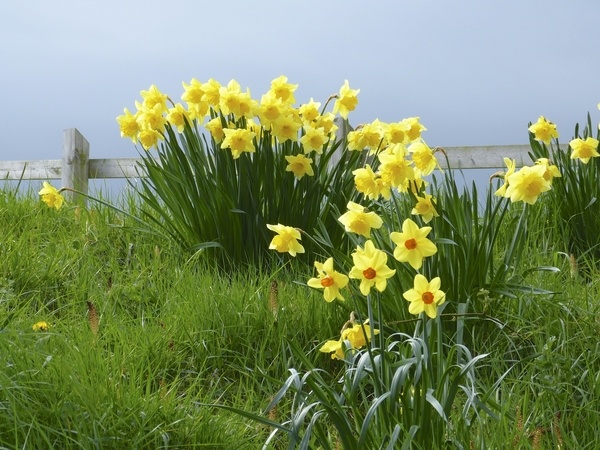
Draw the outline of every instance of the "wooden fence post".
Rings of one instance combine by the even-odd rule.
[[[89,157],[89,143],[77,129],[73,128],[63,131],[62,172],[62,187],[66,187],[71,188],[86,194],[88,193]],[[66,199],[74,203],[86,203],[86,197],[66,190],[64,193]]]

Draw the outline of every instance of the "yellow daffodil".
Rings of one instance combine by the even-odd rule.
[[[407,143],[408,139],[408,133],[411,129],[411,125],[407,122],[399,122],[395,123],[387,124],[384,128],[384,135],[387,141],[390,145],[397,144],[403,144]]]
[[[319,110],[321,106],[321,102],[315,102],[312,97],[309,102],[300,106],[299,109],[299,114],[301,115],[302,119],[305,124],[309,124],[318,118],[320,114]]]
[[[233,159],[239,158],[243,152],[248,152],[250,153],[255,152],[255,147],[253,141],[255,133],[249,130],[241,128],[239,129],[226,129],[222,129],[225,137],[221,145],[222,148],[228,148],[232,151]]]
[[[358,99],[357,96],[361,89],[356,90],[350,89],[348,80],[345,80],[344,84],[341,88],[333,107],[333,114],[340,114],[344,119],[348,119],[348,114],[355,109],[358,103]]]
[[[227,86],[221,86],[219,89],[219,103],[220,111],[225,115],[233,114],[237,118],[244,116],[244,112],[242,106],[243,102],[246,105],[250,96],[248,90],[246,93],[242,93],[239,83],[235,80],[231,80]]]
[[[343,341],[342,339],[338,340],[327,340],[319,350],[320,352],[327,353],[331,353],[331,359],[343,360],[344,356]]]
[[[323,289],[324,298],[327,302],[331,302],[336,298],[343,301],[344,297],[340,293],[340,289],[344,288],[348,283],[349,280],[347,276],[334,270],[334,263],[333,258],[330,257],[323,263],[315,261],[314,265],[318,272],[318,276],[308,280],[307,285],[317,289]]]
[[[33,332],[34,331],[39,331],[44,332],[48,331],[49,327],[49,325],[44,321],[39,321],[32,325]]]
[[[386,185],[373,171],[370,165],[366,164],[364,168],[355,169],[352,173],[354,177],[355,184],[357,191],[365,195],[366,198],[371,199],[377,199],[381,194],[384,198],[389,199],[391,195],[390,185]]]
[[[37,194],[41,196],[41,200],[48,205],[51,209],[52,207],[58,210],[63,206],[64,202],[64,198],[58,189],[57,189],[47,182],[43,182],[43,188]]]
[[[158,145],[158,142],[163,139],[163,136],[157,131],[153,129],[147,128],[149,129],[144,129],[140,131],[138,135],[138,139],[144,149],[147,150]]]
[[[552,139],[558,139],[559,135],[557,128],[555,124],[547,120],[544,116],[540,116],[537,122],[531,125],[527,130],[534,135],[535,140],[543,142],[547,145],[549,145]]]
[[[408,181],[415,178],[415,173],[410,161],[406,159],[406,149],[403,144],[394,144],[379,155],[378,158],[381,163],[378,173],[384,183],[398,189],[401,192],[406,192],[408,187]]]
[[[292,227],[279,224],[275,225],[267,224],[267,228],[277,233],[277,234],[272,240],[269,246],[269,249],[273,249],[282,253],[288,252],[291,256],[295,257],[297,253],[304,253],[305,251],[304,247],[298,242],[301,238],[300,232],[296,229]]]
[[[414,279],[414,288],[404,292],[403,297],[410,302],[409,307],[409,313],[417,315],[424,311],[427,316],[433,319],[437,317],[437,307],[445,302],[445,293],[439,289],[441,284],[441,278],[437,277],[428,282],[426,277],[418,273]]]
[[[408,147],[408,151],[412,154],[412,159],[418,172],[417,176],[426,176],[432,173],[436,168],[440,168],[439,164],[431,148],[424,142],[419,140],[414,142]]]
[[[206,123],[205,127],[210,133],[212,137],[216,143],[220,143],[224,138],[225,134],[223,130],[223,124],[220,116],[215,118]]]
[[[138,102],[135,103],[138,108],[136,116],[140,129],[145,130],[152,130],[160,132],[164,131],[167,121],[163,114],[164,112],[160,104],[156,104],[152,107],[148,107]]]
[[[261,124],[267,127],[271,125],[280,118],[285,111],[287,111],[288,107],[283,101],[272,93],[268,93],[263,95],[257,111]]]
[[[508,187],[505,196],[511,199],[512,202],[523,201],[529,204],[534,204],[541,193],[545,192],[551,189],[550,182],[545,179],[544,176],[546,169],[543,165],[536,165],[534,166],[524,166],[517,172],[508,177]]]
[[[572,150],[570,157],[572,159],[578,158],[585,164],[587,164],[591,158],[600,156],[597,150],[599,144],[598,140],[591,137],[587,137],[585,141],[579,138],[573,139],[569,144]]]
[[[186,124],[186,120],[189,121],[189,115],[187,110],[179,102],[175,106],[169,109],[166,118],[171,125],[176,127],[178,132],[182,133]]]
[[[422,132],[427,130],[420,122],[420,117],[412,117],[401,120],[401,123],[408,127],[407,133],[407,137],[410,142],[420,139]]]
[[[234,112],[235,117],[238,118],[245,117],[247,120],[255,116],[259,108],[258,102],[250,96],[249,90],[247,92],[239,94],[238,99],[238,110]]]
[[[425,223],[429,223],[433,217],[438,217],[439,215],[437,212],[433,203],[436,200],[430,195],[425,193],[424,197],[416,196],[417,202],[414,208],[412,209],[411,214],[416,215],[420,215]]]
[[[371,240],[367,240],[363,248],[359,246],[352,254],[354,265],[349,274],[349,278],[360,279],[360,290],[363,295],[368,295],[373,286],[380,292],[384,291],[387,285],[387,279],[393,276],[396,271],[387,267],[387,257],[386,253],[376,248]]]
[[[302,125],[301,120],[297,119],[294,114],[291,113],[281,117],[273,123],[271,131],[273,135],[281,142],[286,142],[284,141],[290,140],[294,142],[298,140],[298,131]]]
[[[220,90],[221,86],[219,82],[212,78],[206,82],[202,84],[200,89],[203,91],[202,101],[208,103],[211,108],[217,112],[220,110]]]
[[[362,324],[355,324],[350,328],[346,328],[342,333],[342,339],[349,341],[352,346],[352,348],[359,349],[366,345],[370,341],[371,337],[371,328],[367,321]],[[379,330],[374,328],[373,333],[375,335],[379,334]]]
[[[363,236],[370,239],[370,232],[372,228],[377,229],[381,227],[383,223],[382,219],[374,212],[368,212],[363,206],[351,201],[347,205],[348,211],[338,218],[339,222],[343,224],[347,232],[352,232]]]
[[[167,108],[167,100],[168,96],[165,94],[163,94],[153,83],[147,91],[144,90],[140,93],[143,99],[143,105],[148,108],[152,110],[157,104],[161,112],[166,112]]]
[[[326,342],[320,349],[321,352],[326,353],[331,353],[331,358],[342,360],[344,357],[344,343],[347,350],[355,349],[359,349],[366,345],[370,340],[372,332],[371,331],[371,327],[366,322],[363,324],[355,324],[351,327],[345,328],[342,332],[340,340],[331,340]],[[372,334],[379,335],[379,329],[374,329]]]
[[[309,153],[313,151],[319,154],[322,154],[324,145],[326,144],[329,139],[325,132],[324,128],[315,128],[309,125],[304,125],[304,135],[300,139],[300,143],[302,144],[304,153]]]
[[[377,119],[371,123],[363,125],[359,131],[361,135],[360,140],[361,140],[362,148],[367,148],[370,150],[370,154],[375,154],[379,150],[383,140],[383,131],[381,122]]]
[[[401,262],[407,262],[415,269],[420,269],[424,258],[433,255],[437,252],[437,248],[435,244],[426,237],[432,229],[431,227],[425,227],[419,228],[417,224],[410,219],[406,219],[403,223],[402,228],[402,232],[392,232],[390,235],[391,239],[397,246],[394,251],[394,255],[395,259]]]
[[[323,128],[326,134],[329,135],[335,134],[338,129],[337,124],[336,126],[334,120],[335,116],[332,112],[328,112],[318,117],[315,120],[314,126],[317,128]]]
[[[508,177],[514,173],[516,168],[516,163],[514,159],[506,158],[506,156],[503,160],[507,167],[507,171],[503,174],[500,173],[504,181],[503,185],[499,189],[495,191],[494,195],[504,197],[506,196],[506,191],[508,187]],[[499,174],[495,174],[495,176]]]
[[[312,159],[300,154],[294,155],[285,156],[285,158],[288,163],[286,167],[286,171],[293,172],[294,176],[299,180],[305,175],[312,176],[314,175],[313,169],[311,165]]]
[[[181,99],[187,103],[188,107],[193,104],[197,104],[203,102],[205,91],[203,88],[202,83],[195,78],[193,78],[188,85],[184,82],[181,82],[184,89],[184,93],[181,95]]]
[[[553,178],[560,177],[562,176],[557,166],[552,164],[548,158],[540,158],[536,160],[535,164],[541,165],[545,167],[544,177],[548,182],[552,183]]]
[[[285,103],[292,105],[295,103],[295,98],[293,94],[296,90],[299,84],[292,84],[288,83],[288,78],[282,75],[273,80],[272,79],[270,90],[275,96],[280,99]]]
[[[121,137],[126,137],[131,139],[133,143],[137,143],[137,136],[140,129],[139,124],[137,120],[137,115],[132,114],[126,107],[124,110],[124,114],[117,117],[117,121],[119,125]]]

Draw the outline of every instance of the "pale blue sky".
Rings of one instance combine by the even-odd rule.
[[[129,140],[121,139],[115,119],[126,106],[132,110],[141,90],[153,83],[176,100],[182,93],[181,83],[195,77],[202,81],[212,77],[224,84],[234,77],[258,99],[274,78],[282,74],[300,85],[296,97],[301,104],[311,97],[323,102],[348,79],[352,88],[360,88],[358,111],[349,117],[352,124],[378,119],[390,122],[417,115],[428,129],[424,136],[431,146],[527,144],[527,123],[543,115],[558,124],[563,142],[570,138],[575,122],[584,120],[589,110],[596,123],[600,115],[595,105],[600,101],[598,60],[600,3],[596,0],[579,1],[521,0],[486,1],[482,0],[390,1],[229,1],[225,2],[133,0],[101,1],[34,0],[2,3],[0,7],[0,91],[4,104],[1,123],[1,160],[60,159],[63,129],[77,127],[91,143],[91,157],[135,157],[138,151]]]

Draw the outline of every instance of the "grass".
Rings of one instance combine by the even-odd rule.
[[[271,273],[249,268],[242,273],[227,276],[202,260],[186,255],[157,236],[141,232],[131,220],[109,208],[92,204],[88,210],[72,207],[57,211],[46,208],[32,192],[18,196],[7,188],[0,192],[0,379],[0,448],[63,448],[67,449],[158,448],[260,449],[271,430],[218,407],[206,406],[217,403],[260,414],[290,375],[289,368],[302,369],[289,349],[292,342],[302,347],[310,361],[322,369],[334,386],[343,366],[317,351],[325,340],[335,338],[350,312],[348,306],[325,304],[320,293],[301,285],[313,272],[302,264]],[[461,439],[473,448],[593,448],[600,437],[600,409],[599,278],[597,273],[587,280],[571,274],[569,260],[561,255],[562,246],[547,236],[543,213],[532,218],[523,267],[557,266],[561,272],[530,272],[523,274],[531,284],[555,293],[544,295],[521,293],[515,298],[480,295],[486,316],[477,316],[465,322],[474,354],[490,353],[478,370],[481,392],[488,393],[490,406],[498,418],[482,415]],[[270,413],[273,420],[286,421],[286,403]],[[31,325],[44,320],[51,326],[46,332],[34,332]],[[504,230],[499,242],[510,240],[510,230]],[[133,208],[132,199],[124,199],[122,208]],[[285,442],[277,441],[272,448],[286,448]]]

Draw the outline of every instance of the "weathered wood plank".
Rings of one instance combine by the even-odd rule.
[[[42,160],[20,161],[0,161],[0,179],[11,180],[29,180],[52,179],[57,179],[61,178],[62,170],[62,160]]]
[[[502,146],[444,147],[448,158],[450,166],[454,169],[498,168],[506,168],[502,158],[507,157],[516,161],[517,168],[525,165],[529,165],[533,162],[527,153],[531,150],[529,145],[506,145]],[[436,156],[443,168],[447,168],[448,165],[443,155],[438,153]]]
[[[90,146],[88,142],[80,132],[75,128],[64,130],[63,137],[62,168],[61,177],[62,187],[72,189],[75,191],[65,191],[63,195],[72,202],[86,204],[86,197],[76,192],[88,193],[89,165],[89,150]]]
[[[90,160],[90,165],[89,178],[107,179],[108,178],[136,178],[140,176],[140,171],[139,162],[142,160],[138,158],[117,158],[115,159],[94,159]]]
[[[515,159],[518,167],[524,164],[532,164],[528,154],[530,150],[529,145],[504,145],[502,146],[443,147],[448,157],[451,167],[455,169],[495,168],[504,168],[503,157]],[[0,161],[0,179],[16,180],[21,179],[60,179],[62,175],[62,160],[33,160],[31,161]],[[105,159],[89,159],[89,179],[120,178],[134,178],[139,177],[139,158],[105,158]],[[436,154],[442,168],[447,168],[446,160],[441,153]]]

